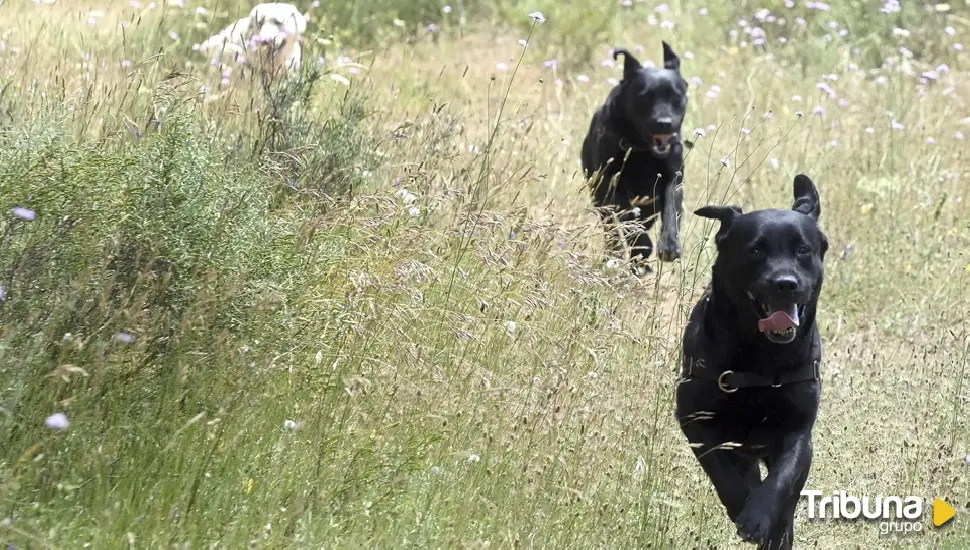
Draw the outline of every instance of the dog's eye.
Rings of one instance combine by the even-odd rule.
[[[799,245],[797,252],[801,255],[806,255],[811,253],[811,248],[806,245],[801,245],[800,247]]]
[[[749,253],[752,255],[757,256],[763,255],[763,249],[759,246],[754,246],[749,249]]]

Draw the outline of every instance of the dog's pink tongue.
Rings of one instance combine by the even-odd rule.
[[[758,320],[758,327],[761,332],[781,332],[793,327],[799,326],[799,319],[797,306],[793,306],[787,311],[778,310],[773,313],[767,318]]]

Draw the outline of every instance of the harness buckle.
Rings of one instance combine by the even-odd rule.
[[[723,372],[719,376],[717,380],[717,384],[720,390],[728,394],[736,392],[739,388],[735,387],[733,388],[727,385],[724,379],[727,375],[735,373],[734,371],[728,370]]]

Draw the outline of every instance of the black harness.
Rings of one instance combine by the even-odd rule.
[[[649,146],[645,146],[641,144],[630,141],[622,137],[618,139],[618,144],[621,149],[625,151],[630,150],[635,151],[649,151]]]
[[[820,361],[816,360],[793,369],[773,376],[768,376],[751,372],[737,372],[732,370],[720,371],[713,370],[705,365],[703,360],[694,360],[685,356],[684,359],[683,380],[688,381],[696,378],[716,383],[719,389],[725,393],[733,393],[743,388],[764,387],[780,388],[782,385],[800,382],[821,380],[820,367]]]

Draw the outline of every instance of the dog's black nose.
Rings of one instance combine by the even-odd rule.
[[[788,293],[796,291],[799,285],[797,280],[794,276],[788,275],[777,276],[772,282],[775,288],[779,292],[783,292]]]

